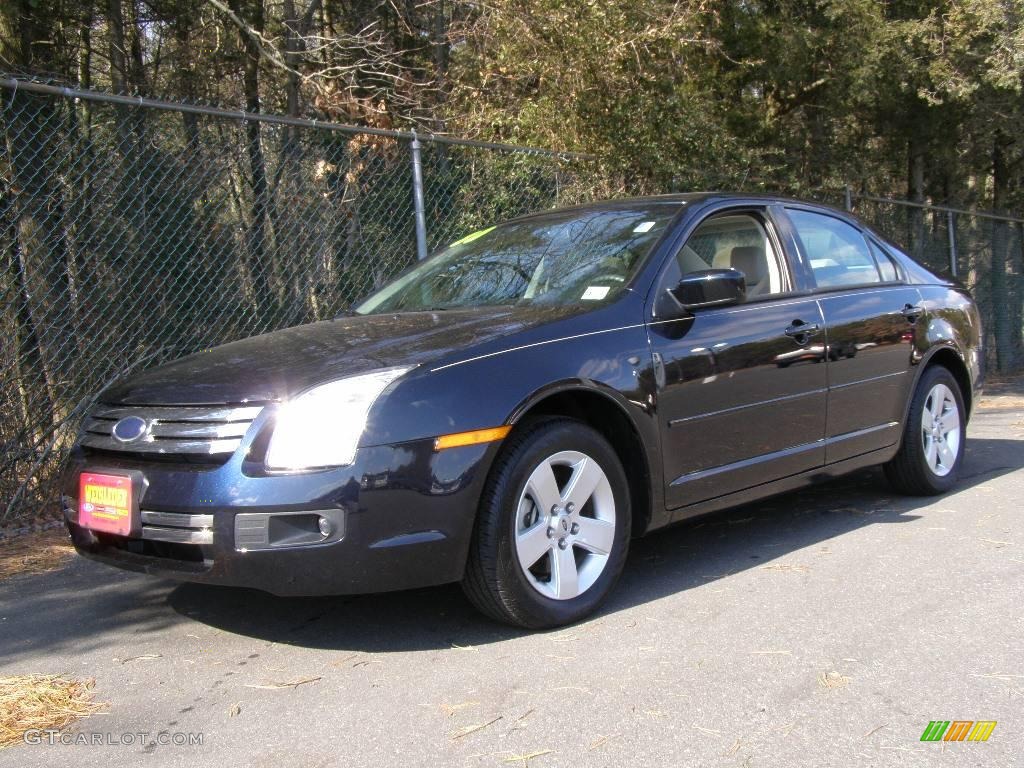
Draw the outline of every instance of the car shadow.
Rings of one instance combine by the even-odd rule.
[[[621,580],[600,614],[621,611],[746,570],[869,525],[908,523],[921,517],[914,512],[933,503],[934,499],[897,496],[889,489],[879,469],[869,469],[833,481],[682,523],[634,542]],[[167,603],[181,615],[231,633],[284,644],[321,649],[388,652],[485,645],[526,633],[482,618],[465,599],[457,585],[385,594],[328,598],[281,598],[257,591],[182,583],[168,594]],[[971,438],[958,491],[1024,467],[1024,440]]]

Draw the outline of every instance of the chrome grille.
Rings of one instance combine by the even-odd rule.
[[[212,545],[214,538],[214,515],[166,512],[142,509],[140,513],[142,526],[141,531],[141,539],[181,544]],[[73,523],[79,524],[78,498],[62,495],[61,499],[63,504],[65,516]]]
[[[142,539],[174,543],[208,545],[213,543],[213,514],[192,514],[172,513],[141,510]]]
[[[264,405],[222,406],[122,406],[99,405],[91,412],[85,421],[80,444],[87,447],[105,450],[146,454],[187,454],[218,455],[231,454],[237,449],[250,425]],[[129,416],[139,417],[147,422],[147,430],[142,437],[129,443],[114,439],[112,432],[114,426],[119,420]]]

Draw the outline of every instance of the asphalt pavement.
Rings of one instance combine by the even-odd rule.
[[[1020,526],[1024,481],[1024,401],[1009,394],[987,400],[974,416],[960,490],[940,498],[895,496],[875,470],[675,527],[634,543],[624,575],[605,610],[578,626],[534,635],[497,625],[477,615],[455,586],[384,595],[322,599],[282,599],[252,591],[175,584],[104,567],[77,557],[59,571],[0,582],[0,676],[35,673],[95,677],[95,697],[109,707],[68,730],[77,743],[22,745],[0,751],[0,766],[70,765],[433,766],[953,766],[1024,766],[1024,534]],[[920,742],[931,720],[990,720],[998,722],[987,742]]]

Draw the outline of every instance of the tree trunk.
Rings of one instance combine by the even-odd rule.
[[[908,144],[908,198],[912,201],[918,203],[925,203],[925,153],[921,140],[917,138],[911,138]],[[919,259],[923,257],[925,241],[925,222],[923,208],[908,208],[908,239],[912,255]]]
[[[252,277],[256,310],[265,316],[276,315],[276,308],[271,291],[270,278],[271,268],[267,252],[267,241],[269,194],[265,159],[262,146],[260,121],[249,120],[245,125],[247,152],[252,190],[251,219],[247,242],[250,261],[249,272]],[[259,88],[259,73],[260,49],[250,36],[240,31],[239,35],[246,54],[243,76],[243,83],[246,111],[256,113],[261,111]],[[254,0],[251,19],[246,19],[254,31],[262,35],[264,26],[264,12],[262,0]],[[240,0],[231,0],[230,6],[233,12],[241,18],[246,17]]]
[[[1024,360],[1024,224],[1015,224],[1016,243],[1012,253],[1011,260],[1015,265],[1011,272],[1012,283],[1010,287],[1010,293],[1011,321],[1010,325],[1015,366],[1019,368]]]
[[[991,241],[991,266],[989,274],[990,294],[993,316],[993,328],[997,370],[1004,373],[1016,368],[1014,337],[1007,271],[1008,225],[1005,221],[992,220]],[[993,208],[996,213],[1005,215],[1009,184],[1009,171],[1006,155],[1006,148],[1009,140],[1001,131],[997,131],[993,142],[992,157],[993,191]]]

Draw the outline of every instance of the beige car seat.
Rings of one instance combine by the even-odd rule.
[[[721,269],[731,268],[743,272],[746,280],[746,293],[748,297],[761,295],[769,289],[767,256],[763,247],[755,245],[733,247],[729,252],[723,251],[716,255],[714,261],[714,267]]]

